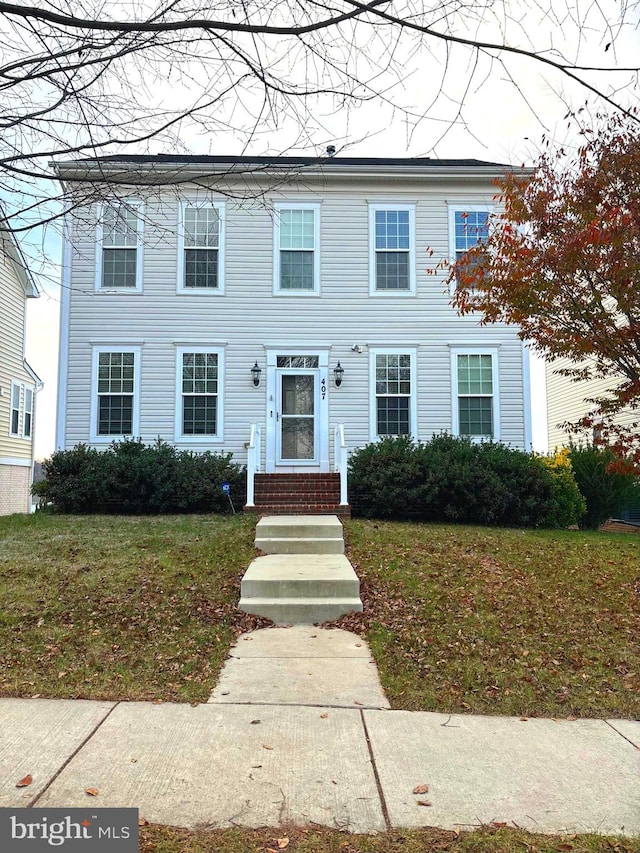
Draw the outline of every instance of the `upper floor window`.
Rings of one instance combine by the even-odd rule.
[[[274,265],[274,292],[282,294],[318,294],[320,285],[320,204],[294,203],[280,203],[275,206]]]
[[[454,350],[452,354],[453,414],[453,432],[457,435],[467,436],[476,439],[499,439],[498,403],[497,350]]]
[[[224,353],[222,348],[191,347],[178,347],[177,355],[176,440],[199,440],[222,439],[222,389]]]
[[[11,386],[10,415],[9,434],[13,437],[29,439],[32,435],[33,423],[33,410],[34,392],[32,388],[20,382],[12,381]]]
[[[141,207],[138,203],[129,201],[118,204],[106,204],[102,205],[99,225],[96,286],[96,290],[130,290],[139,291],[142,287],[142,237]]]
[[[116,350],[109,347],[96,347],[94,351],[92,391],[92,441],[111,440],[124,437],[135,437],[139,432],[139,401],[140,347],[129,347]]]
[[[371,367],[373,392],[371,402],[371,440],[384,436],[395,435],[415,435],[416,419],[416,403],[415,350],[390,350],[372,349],[371,354]]]
[[[224,231],[225,209],[223,203],[210,203],[205,205],[184,205],[181,210],[181,218],[179,234],[178,292],[195,292],[222,293],[224,289]]]
[[[415,293],[415,207],[411,205],[385,204],[371,204],[370,210],[370,293]]]
[[[452,262],[460,262],[468,251],[478,245],[486,242],[488,235],[488,227],[490,212],[489,207],[473,206],[464,207],[450,207],[450,254]],[[469,267],[478,263],[477,258],[473,260],[469,259]],[[459,273],[456,277],[458,283],[460,279]]]

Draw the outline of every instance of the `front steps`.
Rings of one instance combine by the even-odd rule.
[[[350,505],[340,503],[340,475],[328,473],[290,473],[288,474],[256,474],[254,480],[254,495],[255,507],[244,506],[245,512],[255,512],[260,515],[331,515],[350,517]]]
[[[252,561],[242,580],[239,608],[245,612],[269,618],[279,625],[310,624],[332,621],[349,612],[361,612],[363,608],[359,596],[359,581],[350,563],[343,554],[344,546],[341,522],[335,517],[299,516],[263,518],[257,525],[255,545],[268,554]]]
[[[334,516],[323,516],[296,516],[293,522],[289,516],[266,517],[261,519],[256,527],[255,547],[267,554],[342,554],[344,550],[343,530],[340,521]]]

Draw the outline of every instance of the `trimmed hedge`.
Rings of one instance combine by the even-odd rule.
[[[232,511],[228,499],[222,491],[222,482],[229,482],[231,489],[231,496],[238,509],[245,503],[246,478],[245,471],[231,461],[232,455],[207,452],[199,454],[180,450],[159,439],[152,445],[146,445],[137,439],[114,443],[105,451],[99,451],[80,444],[68,451],[56,451],[43,465],[46,479],[35,485],[32,490],[44,504],[52,504],[55,510],[67,513],[98,513],[143,514],[208,512],[223,513]]]
[[[563,528],[577,523],[584,511],[584,502],[569,467],[556,468],[545,463],[541,457],[516,450],[495,442],[476,443],[467,438],[440,434],[427,443],[415,442],[407,437],[388,437],[357,450],[349,458],[349,494],[354,515],[385,519],[415,519],[488,525]]]

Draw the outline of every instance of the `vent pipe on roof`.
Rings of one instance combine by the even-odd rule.
[[[328,145],[326,148],[326,153],[329,158],[331,158],[335,156],[336,150],[335,146],[333,145]]]

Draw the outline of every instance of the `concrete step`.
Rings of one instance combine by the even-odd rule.
[[[279,539],[290,538],[296,539],[309,538],[317,539],[324,538],[330,539],[343,538],[343,529],[338,517],[305,515],[293,516],[280,515],[275,517],[266,516],[259,521],[256,527],[256,540],[275,538]]]
[[[240,609],[246,612],[271,618],[278,624],[311,624],[335,619],[349,612],[362,610],[359,594],[359,581],[349,561],[341,554],[276,554],[255,558],[247,569],[241,583]]]
[[[296,598],[288,599],[284,598],[264,599],[253,598],[248,599],[240,598],[240,609],[245,612],[269,618],[277,625],[310,625],[335,620],[350,612],[361,612],[363,608],[360,599],[347,598],[343,599],[331,598],[305,599]]]
[[[272,537],[263,539],[256,538],[255,547],[267,554],[275,555],[280,554],[344,554],[344,542],[342,538],[331,539],[327,538],[278,538]]]

